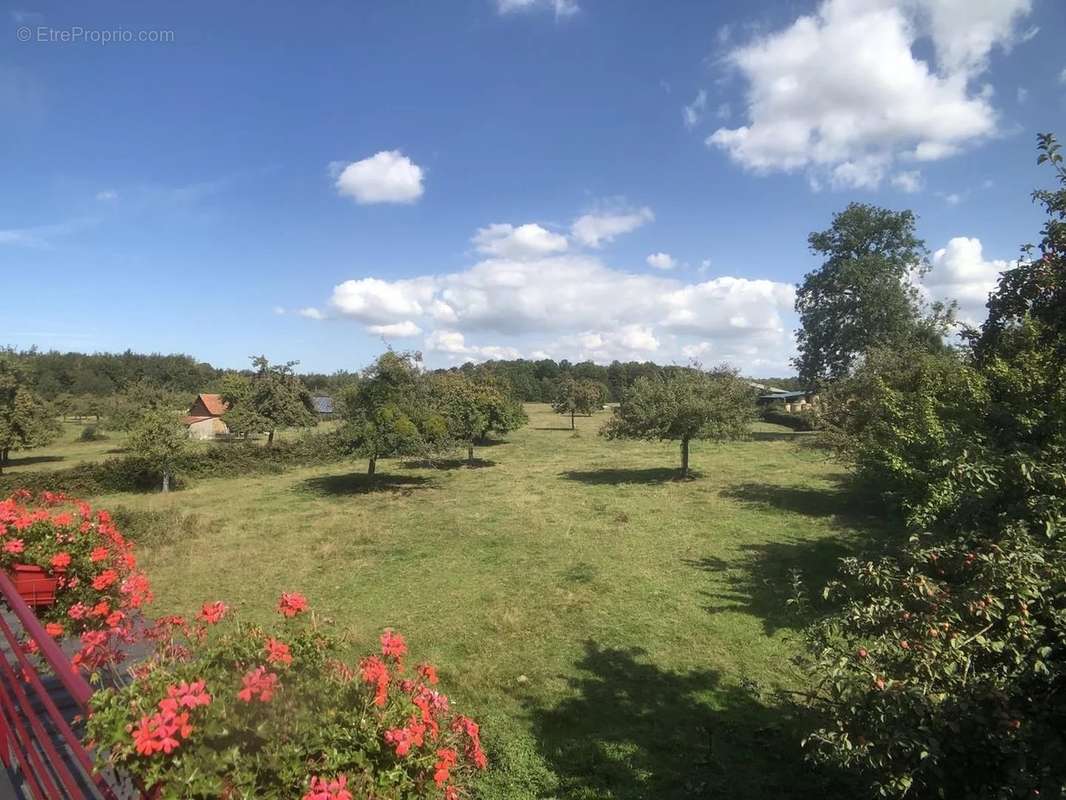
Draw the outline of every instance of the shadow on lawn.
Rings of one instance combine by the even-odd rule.
[[[831,519],[840,535],[816,539],[787,536],[760,543],[738,546],[738,556],[727,560],[716,556],[684,560],[685,565],[707,572],[711,577],[710,587],[702,593],[709,601],[705,608],[710,613],[742,611],[760,617],[768,634],[783,628],[797,629],[809,623],[818,606],[822,588],[837,572],[839,558],[860,553],[875,555],[883,553],[902,534],[889,515],[875,517],[872,512],[880,507],[867,493],[841,480],[837,487],[824,489],[749,483],[724,492],[722,496],[765,510],[775,510],[807,516]],[[789,603],[795,596],[793,581],[795,575],[801,576],[803,592],[812,605],[804,611]]]
[[[65,456],[58,456],[41,455],[35,456],[9,457],[7,461],[2,465],[6,468],[11,467],[29,466],[34,464],[59,462],[65,460]]]
[[[301,490],[322,496],[337,496],[363,494],[378,492],[395,492],[407,495],[420,488],[425,488],[433,482],[427,477],[386,474],[381,473],[371,476],[361,472],[340,475],[331,475],[308,478],[298,485]]]
[[[464,458],[457,459],[432,459],[410,460],[402,462],[401,466],[406,469],[453,470],[463,468],[475,469],[492,467],[498,465],[495,461],[477,458],[471,462]]]
[[[643,484],[659,484],[674,481],[682,481],[679,468],[650,468],[640,469],[606,468],[602,469],[581,471],[577,470],[566,471],[560,474],[568,480],[576,481],[591,485],[612,485],[632,483]],[[698,479],[702,475],[698,472],[690,469],[690,480]]]
[[[533,709],[533,721],[540,748],[559,780],[557,796],[569,798],[614,798],[621,800],[721,797],[748,798],[825,796],[823,780],[804,764],[799,745],[803,732],[789,707],[772,708],[764,705],[753,691],[722,686],[718,674],[704,669],[683,673],[667,672],[648,662],[642,649],[609,649],[587,641],[585,655],[575,666],[585,675],[569,680],[574,694],[552,709]]]

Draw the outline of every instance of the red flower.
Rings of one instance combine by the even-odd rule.
[[[316,776],[311,777],[309,791],[303,796],[302,800],[352,800],[352,795],[347,789],[347,779],[345,775],[339,775],[330,781]]]
[[[302,594],[295,592],[283,592],[279,599],[277,609],[281,614],[287,618],[292,618],[307,610],[308,606],[308,601]]]
[[[458,716],[452,726],[454,731],[465,733],[468,739],[466,755],[475,765],[479,769],[485,769],[488,764],[487,758],[484,753],[481,746],[478,724],[473,720],[465,716]]]
[[[51,565],[54,570],[62,570],[69,566],[71,562],[71,556],[65,552],[59,552],[51,559]]]
[[[371,656],[364,659],[360,664],[361,675],[364,682],[376,685],[374,704],[382,708],[386,703],[390,677],[387,665],[377,656]]]
[[[89,613],[89,608],[80,602],[77,602],[68,609],[67,615],[72,619],[79,620],[85,617]]]
[[[243,676],[243,688],[236,694],[240,700],[250,703],[256,697],[263,702],[270,702],[276,690],[279,680],[278,675],[266,671],[265,667],[261,666]]]
[[[64,629],[62,625],[54,622],[50,622],[45,625],[45,630],[48,635],[55,638],[61,637],[64,633]]]
[[[418,666],[417,671],[426,681],[432,685],[436,685],[439,680],[436,668],[432,665],[426,663]]]
[[[222,620],[228,608],[222,601],[217,601],[212,603],[204,603],[196,618],[208,624],[216,624]]]
[[[394,633],[391,629],[387,629],[381,634],[380,639],[382,655],[393,658],[399,663],[407,652],[406,642],[402,634]]]
[[[385,741],[395,747],[396,756],[405,757],[410,751],[412,747],[421,747],[424,742],[425,727],[416,718],[412,719],[406,727],[390,729],[385,732],[384,737]]]
[[[438,760],[435,765],[434,770],[434,780],[438,787],[442,786],[446,783],[450,776],[450,771],[455,765],[457,761],[458,755],[454,749],[448,748],[442,748],[437,750],[437,754]]]
[[[270,636],[265,645],[266,655],[267,661],[273,664],[291,665],[293,659],[288,645]]]
[[[92,584],[93,590],[102,591],[113,585],[117,581],[119,576],[115,570],[111,569],[107,569],[94,578]]]
[[[182,682],[176,685],[167,686],[168,698],[175,701],[179,707],[194,708],[198,706],[208,706],[211,702],[211,695],[205,690],[205,681],[201,680],[190,683]]]
[[[108,549],[104,547],[95,547],[90,553],[90,560],[95,563],[108,559],[109,554]]]
[[[3,547],[3,551],[12,554],[21,554],[24,550],[24,544],[22,539],[13,539],[5,541]],[[16,528],[17,526],[17,520],[16,522]]]

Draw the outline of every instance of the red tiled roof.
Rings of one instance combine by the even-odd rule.
[[[200,394],[199,397],[210,414],[214,416],[220,416],[228,410],[228,405],[223,402],[220,394]]]

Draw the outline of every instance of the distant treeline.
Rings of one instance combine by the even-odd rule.
[[[220,391],[223,376],[232,370],[220,369],[186,355],[141,354],[132,352],[87,354],[86,353],[29,350],[11,352],[25,367],[37,394],[50,401],[62,396],[103,398],[125,392],[136,384],[150,384],[168,392],[192,395],[204,391]],[[469,374],[487,375],[508,382],[517,398],[527,402],[548,402],[554,397],[555,388],[564,376],[595,381],[605,385],[609,401],[618,401],[628,386],[639,377],[656,373],[665,367],[651,362],[612,362],[609,366],[588,362],[572,363],[568,361],[515,359],[463,365],[452,369]],[[358,373],[339,371],[333,374],[303,373],[300,377],[313,393],[336,393],[358,379]],[[759,378],[756,382],[785,389],[801,388],[796,378]]]

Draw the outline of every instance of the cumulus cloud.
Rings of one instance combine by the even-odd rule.
[[[924,184],[920,170],[911,170],[898,173],[891,177],[891,181],[892,185],[907,193],[915,193],[921,191]]]
[[[421,328],[416,324],[410,320],[407,320],[397,323],[367,326],[368,332],[385,337],[389,337],[406,338],[416,336],[421,333]]]
[[[665,275],[632,273],[610,267],[593,255],[566,252],[535,258],[488,257],[459,272],[390,280],[368,277],[345,281],[334,288],[330,302],[336,316],[353,319],[373,333],[394,325],[423,329],[425,350],[450,360],[513,357],[515,353],[550,353],[555,357],[608,361],[614,358],[652,358],[665,362],[682,357],[682,349],[698,341],[715,342],[721,357],[734,356],[742,368],[759,360],[783,370],[792,351],[794,288],[788,283],[724,276],[692,284]]]
[[[117,200],[118,196],[117,192],[113,190],[101,190],[95,196],[98,201],[104,201],[104,202]]]
[[[676,261],[672,256],[664,252],[657,252],[647,256],[646,263],[651,267],[662,270],[670,270],[676,266]]]
[[[569,245],[566,237],[552,232],[537,224],[524,224],[516,227],[510,224],[496,223],[478,230],[472,241],[478,251],[484,255],[518,259],[533,258],[565,251]]]
[[[343,165],[334,161],[330,166],[330,172],[336,175],[335,186],[340,194],[353,197],[358,204],[399,203],[412,203],[423,195],[423,169],[397,150],[379,152],[369,158]]]
[[[297,313],[301,316],[309,319],[318,320],[322,320],[326,318],[326,315],[320,310],[314,307],[306,307],[298,310]]]
[[[973,325],[981,323],[986,315],[985,307],[989,294],[996,286],[1000,273],[1014,267],[1017,262],[997,259],[986,260],[983,254],[983,246],[978,238],[954,237],[943,247],[934,252],[930,271],[922,278],[922,285],[931,299],[947,301],[956,300],[959,304],[959,315],[961,320]]]
[[[878,186],[897,160],[929,161],[945,158],[997,131],[997,118],[988,89],[974,86],[994,47],[1008,48],[1019,38],[1014,26],[1030,11],[1030,0],[824,0],[814,14],[799,17],[787,28],[757,38],[730,51],[725,59],[747,80],[747,125],[718,129],[706,140],[709,146],[719,148],[744,167],[758,172],[807,170],[813,186],[826,182],[835,187],[870,188]],[[915,43],[928,36],[936,58],[932,64],[915,56]]]
[[[651,208],[643,207],[634,211],[604,212],[589,213],[578,217],[571,226],[571,234],[576,241],[588,247],[597,248],[604,243],[608,243],[618,236],[630,232],[655,219]]]
[[[579,6],[575,0],[496,0],[497,11],[502,15],[518,12],[537,10],[552,10],[557,18],[571,16],[579,11]]]

